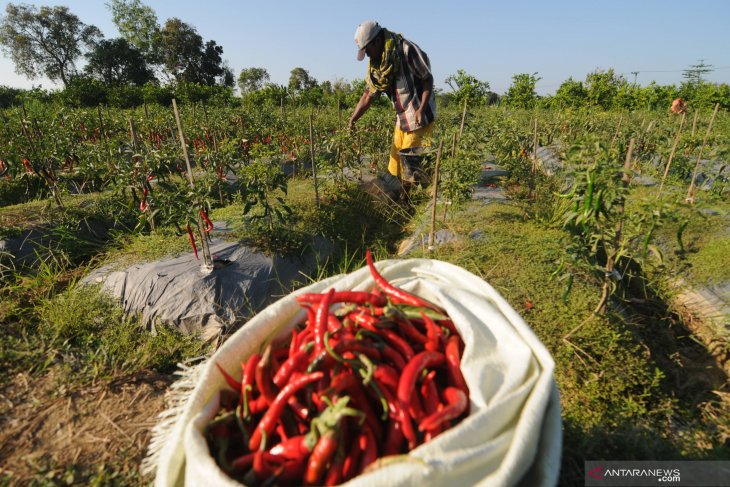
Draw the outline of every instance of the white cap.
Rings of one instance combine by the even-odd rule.
[[[363,60],[366,54],[365,47],[377,36],[381,29],[381,27],[376,21],[367,21],[360,24],[356,30],[354,39],[358,48],[357,59],[359,61]]]

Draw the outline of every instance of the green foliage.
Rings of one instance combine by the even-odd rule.
[[[291,209],[284,200],[287,190],[287,181],[285,175],[277,165],[267,161],[259,160],[252,163],[243,168],[241,175],[242,180],[241,189],[242,200],[244,205],[243,210],[243,216],[250,215],[252,222],[261,221],[263,229],[273,232],[277,226],[282,226],[287,223],[292,213]]]
[[[255,67],[241,69],[238,79],[238,85],[242,93],[245,94],[260,90],[269,82],[270,77],[268,72],[265,68]]]
[[[123,38],[99,41],[90,52],[86,54],[87,63],[84,69],[85,73],[109,85],[129,84],[142,85],[155,80],[153,72],[147,65],[146,60],[140,51],[131,45]]]
[[[155,12],[151,7],[143,5],[140,0],[110,0],[106,5],[112,13],[113,21],[122,37],[143,54],[148,62],[155,64],[160,57],[155,48],[155,42],[159,34],[160,29]]]
[[[588,74],[585,81],[586,93],[586,99],[589,106],[602,108],[606,110],[611,108],[620,86],[625,83],[624,77],[615,75],[615,71],[611,68],[605,71],[601,70],[597,70]]]
[[[18,72],[32,78],[44,75],[55,81],[61,80],[66,86],[76,73],[75,61],[102,36],[98,28],[84,23],[65,6],[49,7],[43,6],[39,9],[30,5],[7,3],[6,14],[0,25],[0,44],[5,52],[12,58]]]
[[[531,74],[525,73],[513,75],[513,81],[504,98],[505,103],[510,107],[526,109],[531,109],[535,107],[538,97],[535,88],[536,84],[541,78],[535,73]]]
[[[489,83],[479,80],[475,77],[466,73],[463,69],[459,69],[456,74],[451,75],[446,78],[445,82],[452,90],[451,97],[455,103],[462,105],[466,99],[469,105],[482,105],[488,103],[489,97]]]

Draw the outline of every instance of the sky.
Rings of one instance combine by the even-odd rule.
[[[492,91],[502,94],[508,89],[515,74],[536,72],[539,79],[536,89],[539,95],[553,94],[568,77],[582,82],[590,72],[612,69],[628,81],[646,85],[653,81],[665,85],[682,83],[682,71],[702,61],[715,69],[704,77],[707,81],[730,84],[730,0],[574,0],[430,1],[404,2],[373,0],[358,2],[342,0],[277,1],[219,0],[142,0],[144,4],[154,9],[161,25],[169,18],[176,17],[196,28],[205,41],[213,40],[224,49],[223,57],[236,76],[246,67],[263,67],[269,72],[272,82],[287,85],[291,69],[302,66],[318,81],[353,80],[365,77],[366,61],[358,62],[353,38],[356,27],[364,20],[372,20],[416,43],[430,56],[436,88],[451,91],[445,80],[460,69],[489,84]],[[43,2],[0,2],[0,15],[4,16],[7,3],[23,3],[38,6],[66,6],[85,23],[97,26],[107,39],[119,36],[104,0],[48,0]],[[22,88],[40,87],[58,90],[62,86],[41,78],[30,80],[17,74],[9,55],[0,52],[0,85]]]

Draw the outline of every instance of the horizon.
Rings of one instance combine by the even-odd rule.
[[[370,13],[363,15],[356,6],[332,0],[315,1],[305,8],[284,1],[277,10],[269,4],[242,2],[227,7],[222,1],[204,3],[182,0],[174,3],[159,0],[142,2],[154,10],[161,26],[168,18],[177,17],[195,28],[205,41],[213,40],[223,48],[223,57],[237,79],[242,68],[265,67],[273,83],[286,86],[292,69],[302,67],[319,82],[343,79],[349,82],[364,77],[366,63],[355,60],[354,30],[359,23],[369,18],[417,43],[430,56],[436,89],[450,91],[445,79],[460,69],[482,81],[489,83],[491,91],[503,95],[511,84],[514,74],[535,73],[540,78],[535,89],[540,96],[550,96],[567,80],[583,81],[591,72],[612,70],[628,82],[644,87],[655,81],[659,85],[681,85],[687,69],[702,62],[713,68],[702,78],[711,83],[730,83],[730,21],[730,3],[722,0],[705,0],[688,7],[685,2],[652,0],[637,2],[623,0],[607,3],[564,0],[550,4],[528,1],[510,5],[494,2],[462,1],[445,7],[434,1],[422,1],[423,9],[396,15],[388,2],[377,0],[370,2]],[[72,0],[56,2],[22,2],[36,7],[64,5],[84,23],[97,26],[107,40],[119,36],[106,3]],[[0,58],[0,85],[28,90],[38,86],[47,90],[63,89],[63,85],[43,78],[29,79],[17,74],[10,58],[3,52]],[[210,11],[223,6],[226,16]],[[21,2],[2,2],[2,17],[8,4]]]

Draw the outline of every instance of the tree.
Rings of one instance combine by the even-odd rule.
[[[505,96],[505,103],[509,106],[517,108],[531,109],[534,108],[538,98],[535,90],[536,84],[541,78],[537,77],[537,73],[530,74],[524,73],[513,75],[513,81]]]
[[[249,93],[263,89],[270,79],[270,75],[265,68],[253,67],[241,69],[238,79],[238,85],[242,93]]]
[[[560,107],[569,107],[576,108],[582,106],[586,103],[587,95],[587,91],[582,82],[573,80],[571,76],[570,78],[561,84],[554,96],[554,102]]]
[[[622,76],[617,76],[612,67],[606,71],[600,69],[588,74],[586,78],[587,99],[590,106],[597,106],[606,109],[610,109],[618,92],[621,85],[627,82]]]
[[[126,84],[142,85],[155,79],[153,74],[141,52],[122,38],[100,41],[93,51],[89,52],[86,56],[88,62],[84,70],[90,76],[111,85]]]
[[[455,101],[460,104],[466,99],[471,104],[481,105],[488,101],[489,97],[489,83],[479,80],[475,77],[466,73],[463,69],[459,69],[456,74],[451,75],[445,79],[445,83],[449,85],[453,92],[452,96]]]
[[[183,82],[201,83],[210,86],[215,85],[219,76],[225,82],[227,77],[222,57],[223,49],[215,41],[211,40],[203,44],[203,40],[194,27],[187,24],[176,18],[167,20],[159,35],[157,43],[166,72],[178,83]]]
[[[218,45],[215,40],[210,40],[205,43],[205,47],[200,60],[199,77],[202,82],[209,86],[215,85],[217,79],[223,77],[225,70],[222,57],[223,51],[223,47]]]
[[[291,70],[288,87],[291,92],[298,93],[313,88],[318,84],[315,78],[311,77],[307,70],[301,67],[297,67]]]
[[[54,82],[60,80],[66,87],[76,72],[76,60],[98,40],[102,38],[102,34],[97,27],[85,24],[66,7],[41,7],[39,11],[35,6],[7,4],[6,15],[0,22],[0,43],[4,52],[12,58],[18,73],[34,78],[44,75]]]
[[[160,29],[156,15],[153,9],[144,5],[138,0],[112,0],[106,4],[112,13],[113,21],[122,37],[132,46],[139,50],[149,63],[156,64],[160,61],[159,56],[155,48],[155,41],[159,35]]]

